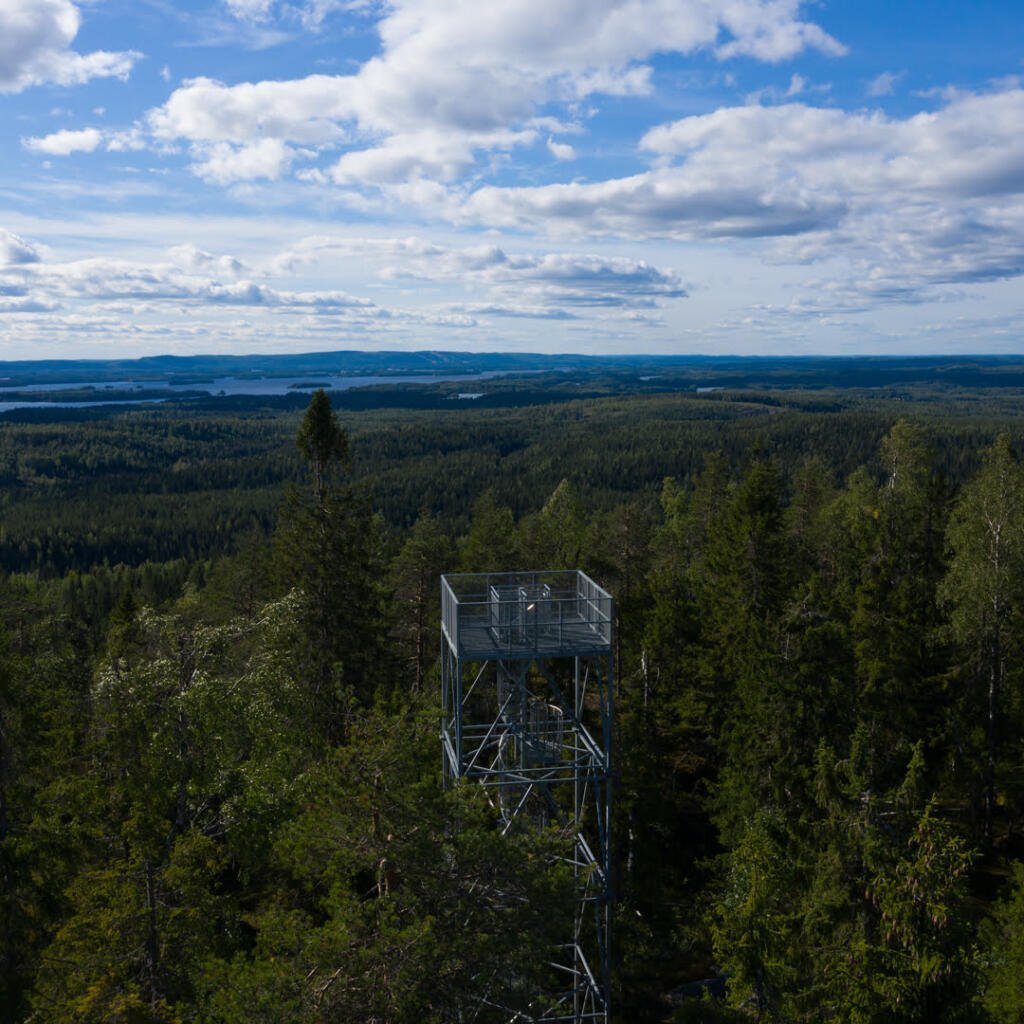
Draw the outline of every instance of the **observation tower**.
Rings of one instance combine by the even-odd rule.
[[[613,598],[582,571],[560,571],[446,575],[441,578],[442,614],[442,755],[446,787],[459,779],[474,779],[490,789],[505,832],[518,822],[536,827],[557,824],[570,835],[575,895],[574,933],[555,951],[552,964],[559,982],[551,992],[541,994],[528,1012],[509,1007],[509,1020],[608,1024],[609,1014],[610,936],[612,899],[610,845],[612,800]],[[504,1009],[500,992],[480,994],[488,1004]]]

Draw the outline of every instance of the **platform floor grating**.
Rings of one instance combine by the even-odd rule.
[[[577,620],[570,619],[556,625],[531,629],[526,637],[498,638],[489,625],[459,623],[458,654],[460,658],[472,660],[491,660],[501,658],[518,660],[534,657],[567,657],[593,655],[610,652],[611,645],[593,623],[585,621],[581,617]]]

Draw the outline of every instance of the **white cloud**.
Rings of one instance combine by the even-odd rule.
[[[93,152],[102,142],[102,133],[93,127],[80,130],[61,130],[42,137],[27,138],[22,140],[24,146],[31,151],[50,155],[67,156],[76,152]]]
[[[225,0],[226,5],[231,13],[236,17],[249,20],[263,21],[269,18],[275,0]]]
[[[332,13],[339,10],[368,10],[372,5],[372,0],[305,0],[299,3],[287,3],[276,0],[224,0],[226,7],[233,16],[243,21],[264,23],[275,18],[298,22],[306,29],[316,31],[320,29],[325,19]]]
[[[53,83],[61,85],[76,85],[98,77],[126,78],[135,62],[141,55],[134,51],[120,52],[98,51],[81,55],[70,48],[79,28],[81,19],[78,8],[69,0],[0,0],[0,92],[17,92],[34,85]]]
[[[513,132],[498,131],[483,133],[443,133],[436,130],[395,134],[379,147],[353,151],[342,156],[330,170],[330,177],[337,184],[372,182],[376,184],[400,183],[421,178],[448,181],[456,179],[473,166],[477,149],[507,149],[534,141],[536,133],[531,131]]]
[[[552,156],[557,160],[562,161],[573,160],[576,156],[574,147],[569,144],[558,142],[549,137],[547,141],[547,147]]]
[[[674,271],[657,267],[644,260],[603,255],[554,252],[541,254],[508,250],[495,244],[456,248],[435,244],[420,238],[338,238],[327,236],[310,236],[276,257],[269,266],[276,273],[291,273],[311,266],[326,258],[348,257],[375,264],[380,279],[395,282],[404,280],[453,284],[476,295],[488,293],[491,305],[513,308],[548,309],[558,305],[584,308],[648,307],[687,296],[687,289]]]
[[[244,269],[242,263],[230,257],[216,257],[189,246],[172,248],[167,261],[147,263],[118,259],[92,258],[60,262],[14,261],[0,273],[0,294],[32,299],[47,306],[76,301],[136,300],[184,306],[251,306],[274,310],[304,310],[317,313],[351,309],[372,309],[376,305],[369,300],[338,290],[304,291],[282,290],[238,275]]]
[[[904,72],[896,73],[886,71],[881,73],[868,83],[865,91],[868,96],[873,97],[880,97],[893,95],[895,91],[896,86],[904,76]]]
[[[138,126],[134,126],[128,129],[106,132],[104,136],[105,148],[111,152],[130,152],[143,150],[147,147],[148,142],[142,129]]]
[[[463,219],[498,226],[543,227],[546,222],[583,232],[682,237],[800,234],[834,225],[859,211],[902,206],[910,195],[954,202],[1024,192],[1024,137],[1017,127],[1024,122],[1024,90],[964,98],[941,111],[895,120],[878,113],[853,113],[794,104],[774,107],[743,106],[688,118],[650,130],[640,143],[663,163],[649,172],[607,181],[521,188],[482,187],[461,204]]]
[[[39,262],[41,258],[38,250],[34,245],[15,233],[0,228],[0,265],[17,265],[35,263]]]
[[[159,253],[143,248],[134,260],[97,255],[61,260],[11,232],[0,232],[0,283],[0,314],[4,319],[6,351],[51,340],[93,337],[120,343],[132,338],[152,338],[164,352],[192,337],[207,351],[242,342],[250,348],[338,345],[451,346],[450,331],[475,329],[502,337],[505,347],[552,348],[563,329],[588,327],[600,338],[606,324],[627,323],[632,316],[647,315],[657,307],[665,307],[687,294],[676,274],[642,260],[594,254],[521,252],[490,245],[457,248],[420,238],[305,237],[276,258],[246,259],[189,243],[171,246]],[[352,264],[359,265],[370,289],[388,281],[388,292],[406,299],[386,305],[333,285]],[[282,283],[281,274],[301,273],[301,285]],[[543,341],[536,336],[538,324],[545,324]]]
[[[1018,276],[1024,273],[1024,105],[1024,90],[1015,89],[983,95],[962,96],[941,110],[903,119],[795,104],[726,108],[649,130],[641,144],[657,158],[655,169],[620,179],[520,188],[485,186],[466,196],[451,196],[446,213],[462,223],[562,234],[691,239],[723,237],[768,239],[774,258],[806,263],[845,258],[851,275],[835,286],[879,303],[916,301],[942,287]],[[819,301],[849,305],[835,290],[818,289]]]
[[[841,198],[814,195],[804,190],[776,192],[749,181],[719,182],[669,168],[596,183],[573,183],[524,188],[486,186],[475,191],[462,202],[449,208],[449,215],[461,223],[577,236],[592,235],[683,238],[750,237],[798,233],[838,221],[844,211]]]
[[[288,169],[294,158],[294,152],[278,139],[268,138],[237,147],[224,142],[201,150],[201,158],[192,166],[195,173],[206,180],[222,184],[259,179],[277,180]]]
[[[660,270],[646,261],[586,254],[550,253],[540,255],[529,253],[509,253],[499,246],[487,245],[462,249],[446,249],[420,246],[414,250],[403,272],[407,276],[477,281],[541,298],[577,305],[612,306],[651,303],[655,301],[685,297],[686,291],[674,272]]]
[[[740,3],[730,6],[722,20],[735,38],[715,49],[720,60],[742,55],[769,62],[776,62],[791,58],[806,49],[816,49],[830,56],[841,56],[847,54],[847,48],[814,24],[800,21],[798,17],[800,3],[795,0],[783,0],[777,3]]]
[[[244,145],[261,137],[304,144],[324,144],[341,141],[347,133],[341,124],[353,116],[352,79],[314,74],[301,80],[248,83],[232,87],[208,78],[189,79],[172,94],[166,104],[150,113],[149,124],[157,138],[167,140],[185,139],[192,142],[227,142]]]
[[[229,255],[216,255],[200,249],[191,243],[187,243],[171,247],[168,251],[168,257],[173,264],[190,273],[203,273],[221,276],[237,277],[248,269],[244,261]]]
[[[451,313],[466,315],[476,319],[486,317],[556,321],[581,320],[578,314],[561,309],[544,306],[524,304],[510,304],[478,303],[465,305],[456,304],[449,307]]]
[[[153,133],[162,140],[249,145],[262,138],[327,149],[348,146],[330,174],[338,182],[374,187],[379,181],[414,180],[428,175],[448,180],[464,172],[481,152],[534,142],[539,108],[549,102],[573,103],[593,95],[638,95],[651,91],[651,68],[643,63],[654,53],[712,51],[723,59],[737,54],[775,62],[811,47],[833,55],[844,49],[816,26],[799,20],[800,0],[566,0],[494,0],[482,6],[475,0],[392,0],[378,24],[382,50],[352,75],[312,75],[302,79],[227,85],[205,77],[187,81],[148,117]],[[262,0],[232,0],[237,13],[251,19],[267,18],[276,8]],[[339,5],[325,0],[300,8],[319,17]]]

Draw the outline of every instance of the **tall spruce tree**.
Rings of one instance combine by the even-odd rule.
[[[521,546],[529,566],[539,569],[581,569],[583,556],[588,547],[588,525],[585,510],[575,488],[568,479],[563,478],[538,513],[520,522]]]
[[[493,489],[488,488],[474,503],[472,510],[470,528],[460,545],[460,565],[464,572],[505,572],[525,568],[520,563],[520,553],[512,510],[506,506],[498,505]]]
[[[325,392],[315,391],[295,440],[311,474],[307,492],[291,489],[275,537],[275,562],[279,579],[287,586],[297,588],[303,597],[304,644],[310,690],[316,704],[320,728],[329,743],[343,739],[353,707],[371,704],[383,674],[382,570],[378,527],[364,496],[356,492],[345,476],[349,463],[347,436],[339,424]]]
[[[440,615],[439,576],[453,567],[455,557],[454,546],[431,513],[425,510],[418,518],[390,568],[392,634],[398,660],[405,671],[409,689],[419,693],[429,668],[437,659],[437,643]]]
[[[947,574],[941,584],[940,596],[950,609],[951,628],[960,648],[963,680],[973,697],[968,708],[966,727],[957,730],[967,743],[974,724],[984,735],[983,750],[964,750],[966,764],[982,763],[980,794],[982,841],[986,847],[992,847],[1001,736],[1009,731],[1004,726],[1004,695],[1008,679],[1019,680],[1024,618],[1024,473],[1007,435],[1002,435],[986,453],[981,470],[963,489],[952,514],[947,534],[952,555]]]
[[[930,748],[944,736],[944,715],[940,698],[945,654],[940,642],[942,620],[935,594],[943,573],[948,492],[935,469],[935,454],[922,427],[899,420],[881,443],[882,480],[876,490],[863,494],[869,503],[862,525],[868,526],[859,554],[850,624],[855,656],[860,721],[869,729],[873,751],[876,788],[887,789],[899,783],[912,746],[922,739]],[[931,768],[937,759],[929,758]]]

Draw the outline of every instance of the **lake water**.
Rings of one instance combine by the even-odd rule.
[[[103,399],[103,391],[162,390],[167,392],[167,397],[186,392],[207,392],[214,397],[234,395],[280,395],[309,392],[322,385],[326,390],[341,390],[378,385],[414,383],[423,384],[482,380],[504,375],[510,371],[488,371],[475,374],[343,376],[337,375],[314,375],[255,378],[221,377],[197,382],[175,383],[157,380],[143,381],[133,380],[90,382],[54,383],[25,386],[0,385],[0,396],[12,392],[39,392],[56,393],[67,390],[96,389],[97,395],[81,401],[0,401],[0,412],[21,408],[69,408],[108,405],[131,405],[163,401],[160,397],[137,399]]]

